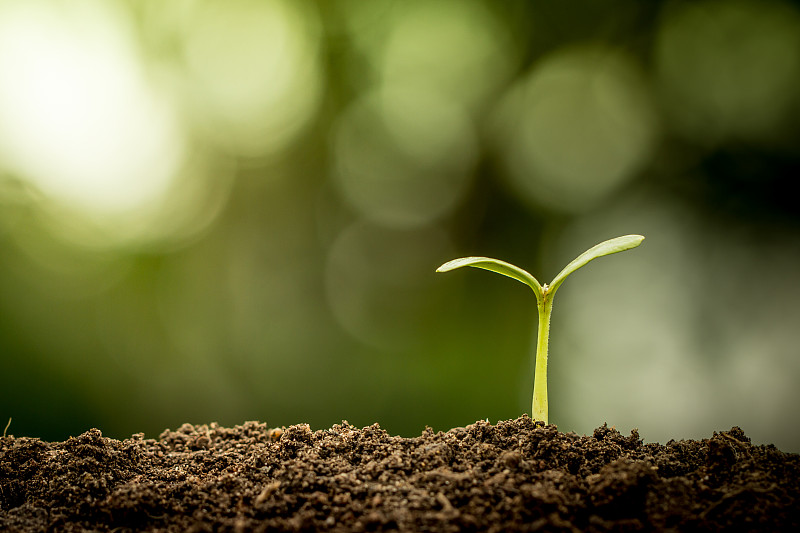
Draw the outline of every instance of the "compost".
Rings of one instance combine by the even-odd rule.
[[[665,444],[643,443],[634,429],[628,437],[604,425],[588,436],[559,432],[555,426],[541,426],[526,416],[493,425],[484,421],[443,432],[426,431],[414,438],[391,436],[376,424],[360,429],[347,423],[314,432],[305,424],[276,429],[253,421],[229,429],[215,424],[197,426],[187,424],[149,440],[138,434],[121,441],[104,437],[97,428],[62,442],[51,443],[28,437],[0,437],[0,530],[14,532],[55,531],[190,531],[448,531],[800,531],[799,488],[800,457],[769,446],[754,446],[740,428],[715,433],[709,439],[672,441]]]

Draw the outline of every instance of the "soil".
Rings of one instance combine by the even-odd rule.
[[[185,425],[154,440],[140,434],[121,441],[103,437],[97,428],[57,444],[12,436],[0,438],[0,531],[57,531],[599,531],[800,531],[800,455],[779,452],[774,446],[753,446],[739,427],[712,435],[711,439],[671,441],[664,445],[643,443],[634,429],[628,437],[605,425],[587,436],[559,432],[555,426],[540,426],[525,416],[493,425],[484,421],[438,434],[428,429],[415,438],[391,436],[377,425],[359,429],[346,423],[314,432],[306,424],[274,429],[252,421],[233,428]]]

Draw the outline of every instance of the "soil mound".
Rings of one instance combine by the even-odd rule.
[[[249,422],[233,428],[185,425],[174,431],[164,431],[156,441],[137,435],[123,441],[105,438],[95,429],[57,444],[29,438],[0,437],[0,530],[15,532],[46,531],[455,531],[800,531],[800,456],[781,452],[773,446],[756,446],[736,427],[703,440],[670,441],[664,445],[643,443],[635,430],[627,437],[604,425],[589,436],[558,432],[555,426],[542,427],[526,416],[492,425],[485,421],[439,433],[427,429],[417,438],[391,436],[377,425],[359,429],[346,423],[314,432],[306,424],[271,430],[263,423]]]

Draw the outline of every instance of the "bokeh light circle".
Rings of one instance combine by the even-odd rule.
[[[504,30],[491,9],[481,2],[465,2],[458,0],[406,2],[398,5],[388,32],[385,52],[375,57],[381,71],[381,81],[386,87],[416,85],[440,92],[472,109],[486,100],[510,75],[517,60],[517,53],[508,34]]]
[[[110,4],[79,4],[67,13],[46,2],[8,3],[0,7],[0,165],[8,172],[29,180],[49,198],[71,208],[94,214],[112,216],[135,211],[164,195],[184,158],[185,148],[181,123],[164,96],[147,83],[129,22]]]
[[[91,248],[173,246],[196,235],[214,219],[224,202],[230,185],[231,169],[225,160],[213,157],[190,137],[181,106],[151,69],[135,28],[134,14],[118,3],[89,1],[61,4],[34,0],[0,2],[0,180],[21,185],[0,187],[0,205],[9,201],[26,206],[26,233],[13,236],[34,256],[51,257],[41,253],[50,235],[72,245]]]
[[[320,29],[313,10],[306,3],[275,0],[234,0],[223,2],[200,2],[190,11],[183,40],[194,105],[200,109],[206,135],[234,154],[255,157],[268,156],[287,146],[315,114],[321,93],[321,81],[317,55]]]
[[[418,340],[424,314],[421,297],[435,280],[431,266],[452,247],[446,235],[440,228],[432,227],[421,229],[389,229],[371,224],[367,221],[357,221],[342,231],[332,245],[326,262],[325,277],[326,299],[335,319],[345,331],[364,344],[388,351],[401,351],[411,349]]]
[[[521,197],[538,207],[556,211],[577,212],[591,207],[632,178],[649,160],[658,131],[656,118],[643,78],[632,60],[617,50],[594,47],[565,49],[545,58],[507,94],[495,117],[496,147],[505,166],[510,183]]]
[[[676,5],[666,11],[656,40],[656,56],[659,87],[672,128],[692,141],[706,145],[728,140],[762,141],[775,137],[785,124],[797,122],[796,106],[800,100],[800,12],[788,4],[772,1],[717,1]]]
[[[409,90],[385,90],[372,93],[351,105],[341,117],[333,139],[335,162],[334,181],[343,197],[362,215],[388,226],[410,228],[430,223],[450,211],[463,196],[471,179],[477,157],[474,127],[462,108],[432,92]]]

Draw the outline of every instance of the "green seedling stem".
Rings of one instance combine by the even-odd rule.
[[[550,321],[555,293],[567,276],[597,258],[638,247],[645,238],[640,235],[627,235],[605,241],[590,248],[571,262],[548,284],[541,285],[530,273],[510,263],[487,257],[466,257],[449,261],[438,268],[436,272],[446,272],[466,266],[492,271],[512,278],[530,287],[536,295],[538,315],[538,329],[532,405],[532,419],[548,424],[547,368]]]

